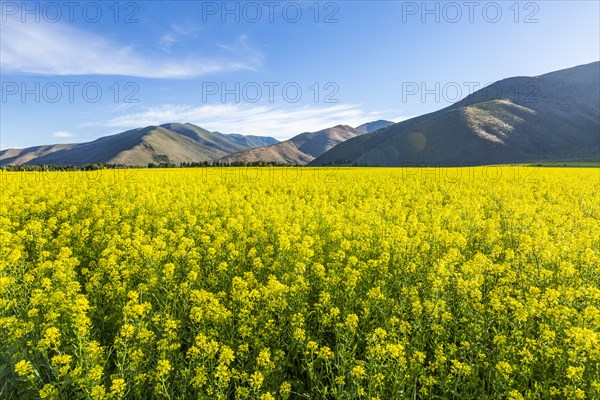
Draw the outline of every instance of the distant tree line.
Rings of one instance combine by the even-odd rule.
[[[214,167],[257,167],[280,166],[289,166],[288,164],[276,162],[259,161],[247,162],[240,161],[228,162],[224,162],[216,160],[210,160],[212,161],[192,162],[182,162],[178,165],[168,162],[150,163],[146,166],[149,168],[191,168]]]
[[[22,171],[27,172],[36,171],[92,171],[106,169],[128,168],[129,167],[117,164],[89,163],[91,164],[77,165],[68,164],[64,165],[43,164],[21,165],[4,165],[0,166],[0,169],[7,171]]]
[[[256,161],[248,162],[240,161],[228,162],[224,162],[216,160],[211,161],[195,162],[186,162],[180,163],[180,167],[186,168],[191,167],[229,167],[227,166],[236,167],[242,166],[249,167],[256,167],[279,166],[288,166],[288,164],[270,161]]]
[[[118,164],[91,163],[83,165],[74,165],[70,164],[66,165],[39,164],[25,165],[1,165],[0,169],[6,171],[19,171],[23,172],[40,171],[92,171],[106,169],[137,168],[140,167],[130,167]],[[214,167],[250,167],[289,166],[288,164],[276,162],[259,161],[247,162],[238,161],[232,162],[224,162],[215,160],[210,161],[194,162],[182,162],[178,165],[171,162],[164,162],[148,163],[146,168],[191,168]]]

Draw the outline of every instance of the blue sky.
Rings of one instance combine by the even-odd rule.
[[[339,124],[356,125],[381,118],[397,121],[445,107],[476,89],[509,76],[534,75],[600,60],[600,1],[475,2],[348,1],[164,2],[41,2],[1,1],[0,62],[1,71],[0,148],[86,141],[129,129],[168,122],[192,122],[207,129],[225,132],[274,136],[279,139]]]

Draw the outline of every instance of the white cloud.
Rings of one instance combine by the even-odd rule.
[[[136,113],[119,116],[103,123],[107,127],[123,129],[123,130],[172,122],[192,123],[212,131],[270,136],[283,140],[302,132],[315,131],[340,124],[345,124],[355,127],[361,124],[386,117],[378,112],[367,112],[361,109],[359,105],[347,105],[343,104],[326,107],[286,107],[264,106],[249,106],[241,104],[218,104],[214,105],[193,106],[185,105],[164,105]]]
[[[159,46],[163,48],[168,49],[170,48],[172,44],[176,42],[176,38],[174,34],[172,32],[168,32],[162,36],[159,42]]]
[[[170,29],[165,33],[161,37],[158,42],[158,46],[164,50],[169,51],[174,44],[188,38],[198,38],[198,33],[203,29],[196,23],[185,23],[180,21],[176,24],[171,24]],[[249,49],[253,52],[255,50]]]
[[[71,133],[66,131],[57,131],[52,134],[53,137],[60,138],[71,138],[75,136]]]
[[[59,23],[22,23],[16,19],[2,24],[2,34],[0,38],[0,65],[4,72],[17,72],[48,75],[113,75],[149,78],[187,78],[225,71],[257,69],[262,63],[263,54],[248,47],[245,52],[227,58],[219,59],[204,57],[179,57],[172,59],[145,56],[132,47],[112,42],[99,35]],[[162,37],[166,44],[175,38],[167,36]]]

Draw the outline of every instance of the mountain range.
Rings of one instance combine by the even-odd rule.
[[[65,164],[80,165],[92,163],[116,164],[130,166],[145,166],[151,163],[179,163],[217,160],[224,163],[250,163],[260,161],[291,165],[428,166],[453,166],[560,161],[600,160],[600,61],[531,77],[515,77],[504,79],[475,92],[446,108],[397,123],[383,120],[369,122],[354,128],[347,125],[340,125],[314,132],[305,132],[281,142],[269,137],[211,132],[192,124],[172,123],[135,129],[85,143],[50,145],[0,151],[0,164]]]
[[[129,166],[146,166],[151,163],[165,162],[178,164],[184,162],[198,162],[215,160],[227,155],[258,146],[266,146],[279,142],[272,137],[248,136],[237,134],[224,134],[217,132],[211,132],[192,124],[169,123],[161,125],[135,129],[109,136],[103,137],[87,143],[50,145],[33,147],[22,149],[8,149],[0,152],[0,164],[47,164],[62,165],[66,164],[79,165],[94,163],[113,164]]]
[[[309,165],[345,165],[400,166],[419,165],[436,166],[475,165],[555,161],[600,160],[600,62],[595,62],[534,77],[515,77],[502,80],[477,91],[458,102],[441,110],[406,120],[348,140],[313,160]]]
[[[152,163],[170,163],[197,162],[217,160],[221,162],[231,163],[238,162],[248,163],[260,161],[291,165],[305,165],[336,145],[359,134],[372,132],[380,127],[391,125],[393,122],[380,120],[361,125],[355,129],[349,126],[341,125],[316,132],[305,132],[283,142],[268,137],[212,132],[192,124],[169,123],[158,126],[148,126],[100,138],[87,143],[47,145],[20,149],[8,149],[0,152],[0,164],[22,164],[81,165],[94,163],[113,164],[129,166],[146,166]]]
[[[237,162],[246,163],[261,161],[292,165],[305,165],[325,153],[339,144],[347,140],[365,133],[369,133],[386,126],[392,125],[394,123],[389,121],[380,120],[366,123],[355,128],[345,125],[340,125],[314,132],[305,132],[285,141],[265,147],[259,147],[243,151],[226,156],[220,159],[220,161],[231,163]]]

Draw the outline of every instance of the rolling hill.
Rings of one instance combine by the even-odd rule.
[[[313,160],[309,165],[353,165],[398,166],[420,165],[439,166],[498,164],[600,159],[600,62],[595,62],[534,77],[515,77],[502,80],[480,90],[444,109],[385,127],[374,132],[361,135],[344,142]]]
[[[327,151],[339,144],[347,140],[367,132],[372,132],[377,129],[394,123],[387,121],[374,121],[355,128],[345,125],[340,125],[315,132],[305,132],[285,141],[273,145],[246,150],[230,155],[225,156],[218,161],[230,163],[248,163],[261,161],[292,165],[305,165]]]
[[[264,146],[277,143],[276,139],[268,137],[233,135],[211,132],[192,124],[169,123],[158,126],[140,128],[101,138],[86,143],[39,146],[22,149],[8,149],[0,152],[0,164],[28,164],[81,165],[93,163],[116,164],[130,166],[145,166],[150,163],[167,162],[173,163],[209,161],[256,146]]]

